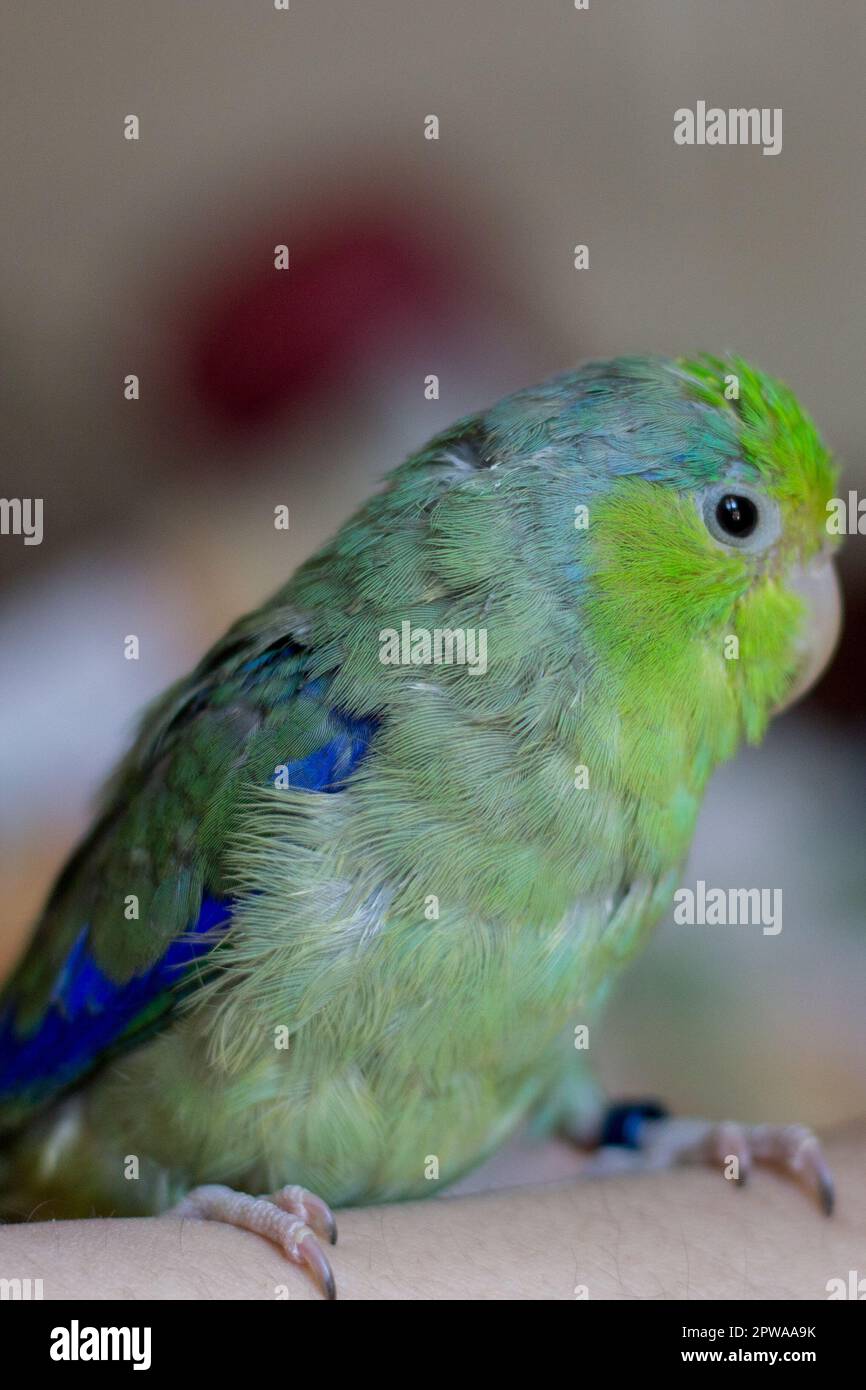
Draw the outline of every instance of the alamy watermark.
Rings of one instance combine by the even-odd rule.
[[[828,535],[843,535],[866,534],[866,498],[860,498],[856,490],[849,490],[846,498],[832,498],[826,502],[827,519],[825,524]]]
[[[845,1300],[862,1301],[866,1300],[866,1278],[860,1277],[857,1270],[848,1270],[847,1279],[840,1277],[830,1278],[824,1286],[829,1300]]]
[[[25,545],[40,545],[43,538],[43,498],[0,498],[0,535],[8,535],[23,536]]]
[[[782,151],[782,108],[708,108],[706,102],[698,101],[694,110],[679,107],[674,114],[674,142],[679,145],[762,145],[762,155],[774,156]]]
[[[708,888],[704,880],[698,880],[695,889],[681,888],[674,892],[674,922],[678,925],[761,925],[764,935],[778,935],[782,930],[782,890],[763,888]]]
[[[410,622],[403,620],[399,632],[394,628],[383,628],[379,634],[379,659],[382,664],[409,666],[434,665],[465,665],[472,674],[485,674],[487,670],[487,628],[437,628],[413,627]]]
[[[130,1361],[134,1371],[150,1369],[152,1330],[149,1326],[83,1326],[74,1318],[69,1326],[59,1325],[52,1329],[49,1355],[53,1361]]]
[[[1,1277],[0,1282],[0,1301],[19,1301],[42,1300],[44,1295],[42,1278],[11,1278]]]

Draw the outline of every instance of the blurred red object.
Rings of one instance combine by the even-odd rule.
[[[408,334],[415,340],[432,322],[452,316],[460,283],[466,280],[465,264],[455,271],[464,253],[449,254],[442,233],[433,234],[411,214],[362,203],[333,205],[282,242],[289,247],[289,269],[274,267],[274,218],[227,257],[205,287],[190,296],[181,327],[181,377],[198,412],[216,432],[232,434],[262,430],[280,421],[296,402],[329,385],[349,363],[385,342],[404,343]]]

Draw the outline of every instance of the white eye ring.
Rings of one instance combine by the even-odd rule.
[[[754,553],[763,551],[777,540],[781,532],[781,517],[778,505],[772,498],[737,479],[712,486],[699,495],[698,504],[704,523],[715,542],[725,548]]]

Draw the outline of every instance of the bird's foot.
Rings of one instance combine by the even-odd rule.
[[[191,1190],[166,1216],[222,1222],[265,1237],[279,1246],[290,1261],[306,1269],[328,1299],[336,1299],[336,1285],[330,1264],[317,1240],[317,1236],[335,1245],[338,1233],[334,1216],[324,1201],[300,1186],[287,1186],[272,1194],[254,1197],[221,1185],[204,1185]]]
[[[745,1184],[755,1164],[770,1165],[800,1184],[817,1199],[825,1215],[831,1215],[834,1203],[834,1183],[817,1136],[802,1125],[754,1125],[670,1117],[654,1103],[613,1106],[606,1114],[595,1151],[583,1171],[590,1176],[637,1170],[658,1170],[682,1164],[702,1163],[723,1169],[724,1174],[741,1185]]]

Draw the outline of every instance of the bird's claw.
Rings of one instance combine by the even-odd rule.
[[[745,1125],[729,1121],[719,1122],[667,1117],[661,1118],[640,1116],[640,1107],[634,1107],[639,1122],[634,1143],[599,1148],[583,1170],[589,1175],[636,1170],[659,1170],[683,1164],[705,1163],[726,1169],[736,1160],[731,1175],[740,1187],[746,1184],[755,1166],[761,1164],[775,1167],[814,1194],[823,1212],[829,1216],[833,1211],[835,1196],[833,1179],[819,1140],[809,1128],[799,1125]]]
[[[731,1155],[739,1159],[739,1183],[745,1183],[755,1164],[762,1163],[776,1167],[814,1193],[825,1215],[832,1215],[836,1195],[832,1175],[823,1153],[819,1139],[809,1128],[799,1125],[776,1126],[770,1125],[744,1126],[727,1121],[709,1128],[707,1138],[710,1161],[726,1162]]]
[[[335,1245],[337,1237],[336,1220],[324,1201],[300,1186],[287,1186],[272,1194],[254,1197],[221,1185],[207,1185],[193,1189],[166,1215],[185,1218],[218,1221],[263,1236],[278,1245],[291,1262],[307,1269],[327,1299],[336,1299],[336,1284],[329,1261],[317,1239],[317,1235]]]

